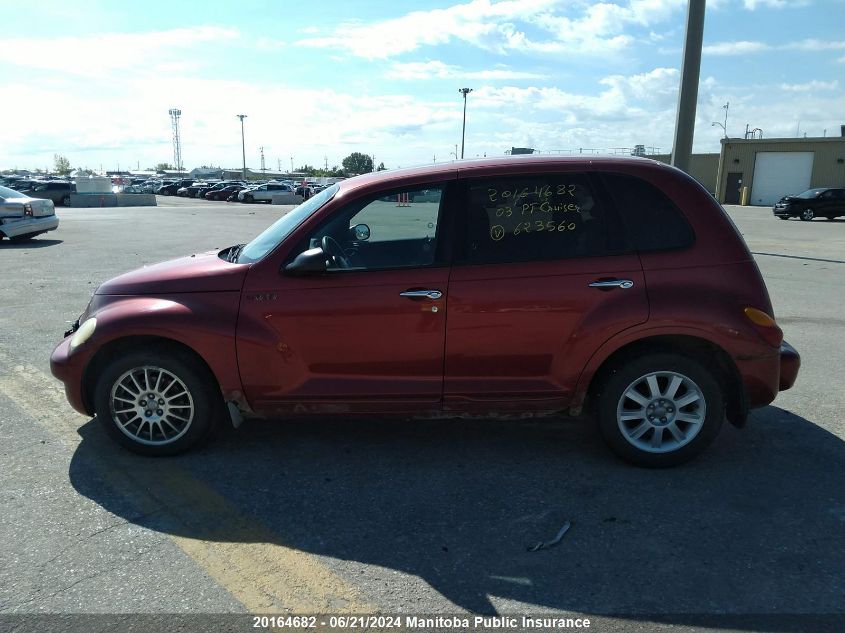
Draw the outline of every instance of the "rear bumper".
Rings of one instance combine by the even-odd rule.
[[[780,348],[780,369],[779,390],[782,391],[790,389],[796,381],[801,362],[799,352],[784,340]]]
[[[37,234],[57,229],[60,221],[56,215],[50,216],[27,217],[16,220],[6,219],[0,226],[0,232],[11,238],[24,235]]]

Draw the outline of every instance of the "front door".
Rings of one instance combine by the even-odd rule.
[[[443,361],[449,269],[443,251],[440,211],[446,185],[437,185],[424,189],[418,187],[351,201],[311,232],[293,254],[316,247],[323,248],[329,266],[326,273],[303,276],[278,275],[248,274],[243,294],[238,329],[238,361],[247,399],[255,410],[267,414],[358,412],[432,412],[440,410],[443,379]]]
[[[444,409],[471,412],[481,415],[510,408],[516,411],[556,411],[567,407],[578,379],[591,354],[609,337],[648,318],[648,305],[640,259],[626,247],[624,231],[610,209],[600,202],[590,178],[584,174],[553,173],[527,177],[491,177],[467,182],[465,201],[467,223],[463,238],[464,252],[455,263],[449,285],[449,318],[447,323]]]

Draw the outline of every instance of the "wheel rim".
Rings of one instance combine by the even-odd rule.
[[[634,381],[624,390],[617,407],[617,424],[624,438],[637,449],[651,453],[670,453],[688,444],[701,432],[706,414],[706,402],[702,391],[694,381],[680,373],[668,371],[648,373]]]
[[[805,220],[812,220],[814,217],[814,212],[808,209],[803,212],[802,217]]]
[[[174,374],[165,369],[154,366],[142,366],[127,371],[116,380],[111,390],[109,402],[112,416],[119,429],[132,440],[145,445],[161,446],[174,442],[183,436],[191,426],[195,411],[193,399],[185,383]]]

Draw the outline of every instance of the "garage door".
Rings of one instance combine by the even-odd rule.
[[[814,152],[757,152],[756,157],[751,197],[751,204],[758,205],[772,205],[785,195],[798,194],[810,188],[811,176],[814,156]]]

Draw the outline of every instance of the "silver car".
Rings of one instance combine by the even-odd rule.
[[[53,200],[33,198],[11,189],[0,186],[0,239],[6,237],[13,241],[21,241],[29,239],[43,233],[57,229],[59,220],[55,213]]]

